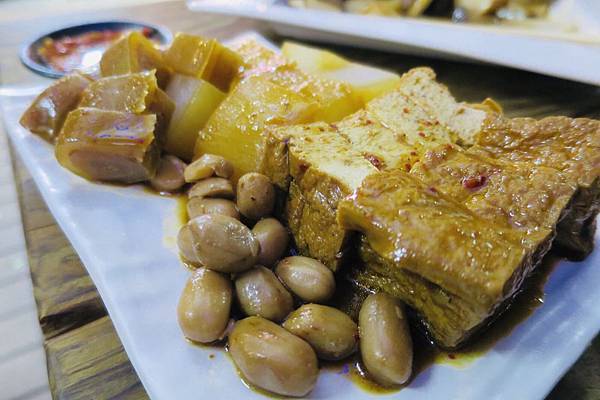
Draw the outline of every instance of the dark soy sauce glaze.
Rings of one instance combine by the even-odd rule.
[[[416,323],[411,323],[411,330],[414,352],[412,378],[404,385],[388,388],[380,385],[370,379],[365,369],[361,364],[359,351],[349,358],[337,362],[320,360],[320,368],[343,375],[363,390],[373,394],[389,394],[408,386],[421,373],[434,364],[446,364],[463,367],[484,354],[503,338],[508,336],[517,326],[531,315],[543,302],[545,284],[549,276],[561,259],[551,252],[543,259],[541,263],[527,279],[521,292],[516,295],[507,309],[468,345],[455,351],[445,351],[433,344]],[[361,291],[345,279],[338,277],[337,282],[338,288],[334,297],[328,304],[350,314],[355,321],[363,300],[368,294],[367,290]],[[179,223],[184,224],[188,221],[187,207],[187,196],[183,194],[170,195],[177,200],[176,213]],[[226,339],[208,345],[187,341],[194,345],[218,351],[226,349]],[[236,369],[237,373],[247,387],[265,396],[277,398],[275,395],[255,387],[244,380]],[[235,301],[232,307],[232,317],[237,320],[245,317]],[[299,255],[297,251],[292,245],[285,256]],[[192,271],[196,268],[182,260],[185,266]],[[151,188],[146,187],[148,192],[158,193]],[[296,307],[301,304],[296,298]]]

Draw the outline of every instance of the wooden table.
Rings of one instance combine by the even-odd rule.
[[[148,398],[117,337],[99,295],[76,254],[48,211],[33,182],[18,158],[14,157],[15,168],[35,295],[38,306],[40,324],[44,332],[50,383],[55,398],[64,399],[116,398],[131,399]],[[332,46],[327,46],[348,57],[402,72],[413,66],[430,65],[437,71],[440,80],[448,85],[456,97],[469,101],[479,101],[486,97],[492,97],[501,103],[508,115],[539,117],[549,115],[587,116],[600,118],[600,89],[505,68],[457,63]],[[133,19],[165,25],[175,32],[182,31],[224,38],[256,26],[255,22],[189,13],[182,2],[171,1],[165,3],[71,14],[64,10],[52,11],[52,17],[44,16],[45,9],[34,10],[28,16],[7,22],[6,18],[0,26],[0,70],[1,84],[35,84],[45,80],[24,68],[18,60],[17,53],[22,42],[36,34],[62,25],[94,19]],[[581,358],[550,394],[549,399],[600,399],[600,338],[596,339]]]

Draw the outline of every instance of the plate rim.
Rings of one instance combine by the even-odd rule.
[[[238,2],[215,0],[187,0],[187,6],[191,11],[243,17],[267,22],[278,33],[328,43],[327,35],[336,35],[337,42],[356,47],[367,47],[388,51],[410,53],[406,48],[416,48],[431,56],[432,54],[446,58],[460,59],[470,62],[481,62],[520,69],[544,75],[600,86],[600,41],[596,44],[585,44],[531,35],[525,35],[499,29],[493,30],[481,25],[458,24],[414,18],[401,18],[395,19],[387,17],[334,12],[330,11],[297,9],[281,4],[275,0],[242,0]],[[568,52],[568,59],[588,60],[587,64],[581,63],[575,68],[574,64],[553,58],[544,61],[544,57],[534,58],[533,54],[559,54]],[[514,59],[507,54],[500,56],[489,50],[490,42],[505,49],[502,53],[507,53],[509,48],[521,52],[521,57]],[[410,36],[411,32],[417,29],[426,34]],[[540,51],[540,46],[547,47]]]

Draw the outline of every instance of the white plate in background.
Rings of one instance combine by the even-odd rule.
[[[62,168],[55,159],[52,146],[19,126],[18,119],[33,98],[31,93],[20,95],[14,87],[10,95],[0,96],[0,105],[7,131],[17,151],[31,173],[52,213],[77,252],[99,291],[126,351],[150,397],[155,400],[240,399],[265,398],[243,385],[225,352],[215,348],[191,346],[183,338],[176,321],[176,304],[189,273],[180,263],[175,244],[177,229],[176,200],[151,194],[140,186],[118,187],[91,183]],[[560,262],[545,286],[544,304],[483,356],[462,367],[437,364],[423,372],[404,390],[375,397],[399,399],[459,399],[466,400],[543,399],[600,330],[600,250],[596,250],[586,261],[578,263]],[[373,396],[355,385],[339,372],[321,371],[315,390],[308,396],[312,399],[366,399]]]
[[[192,11],[239,16],[265,21],[279,34],[316,41],[372,48],[388,51],[492,63],[591,84],[600,85],[600,2],[596,0],[560,0],[555,2],[551,14],[557,26],[571,25],[577,32],[553,31],[539,25],[529,28],[519,28],[505,25],[461,24],[441,19],[383,17],[288,7],[283,0],[187,0],[188,6]]]

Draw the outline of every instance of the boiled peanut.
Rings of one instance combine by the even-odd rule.
[[[259,388],[284,396],[306,396],[314,387],[319,373],[316,354],[309,344],[274,323],[259,317],[249,317],[236,323],[229,337],[229,352],[234,362],[244,379]]]
[[[348,315],[337,309],[332,307],[315,304],[305,304],[290,314],[282,325],[288,331],[305,340],[313,347],[319,358],[327,360],[340,360],[347,357],[356,351],[358,344],[358,328],[356,324]]]
[[[241,307],[245,314],[251,316],[255,315],[274,321],[280,321],[293,310],[293,299],[291,295],[279,281],[272,271],[262,266],[258,266],[241,274],[235,281],[236,294]]]
[[[221,338],[229,322],[232,299],[232,291],[231,282],[227,276],[204,268],[198,268],[188,281],[181,295],[178,306],[178,318],[179,324],[185,336],[190,339],[202,343],[210,343]]]
[[[188,222],[192,235],[194,251],[198,260],[205,266],[216,271],[231,273],[243,271],[255,265],[259,251],[259,243],[250,230],[239,221],[229,216],[214,214],[207,214],[193,218]]]
[[[316,260],[308,257],[298,256],[293,256],[286,258],[279,262],[275,270],[276,273],[283,283],[295,294],[303,300],[308,302],[321,303],[326,301],[333,296],[336,287],[333,272],[323,264]]]
[[[185,168],[184,175],[186,182],[192,182],[208,178],[214,175],[224,178],[230,178],[233,173],[233,167],[231,163],[222,157],[220,156],[209,154],[203,154],[201,157],[194,161]]]
[[[408,324],[401,304],[394,298],[384,293],[379,293],[368,296],[363,303],[359,313],[360,348],[363,363],[371,377],[380,384],[384,386],[398,385],[406,383],[410,377],[412,372],[413,348]]]
[[[258,263],[265,266],[272,267],[281,257],[287,248],[289,241],[289,233],[279,221],[273,218],[265,218],[256,223],[252,230],[260,244],[260,250],[258,258]]]
[[[269,215],[273,212],[275,201],[275,190],[273,185],[267,176],[257,173],[247,173],[240,178],[237,184],[237,204],[241,214],[252,220],[257,220]]]

